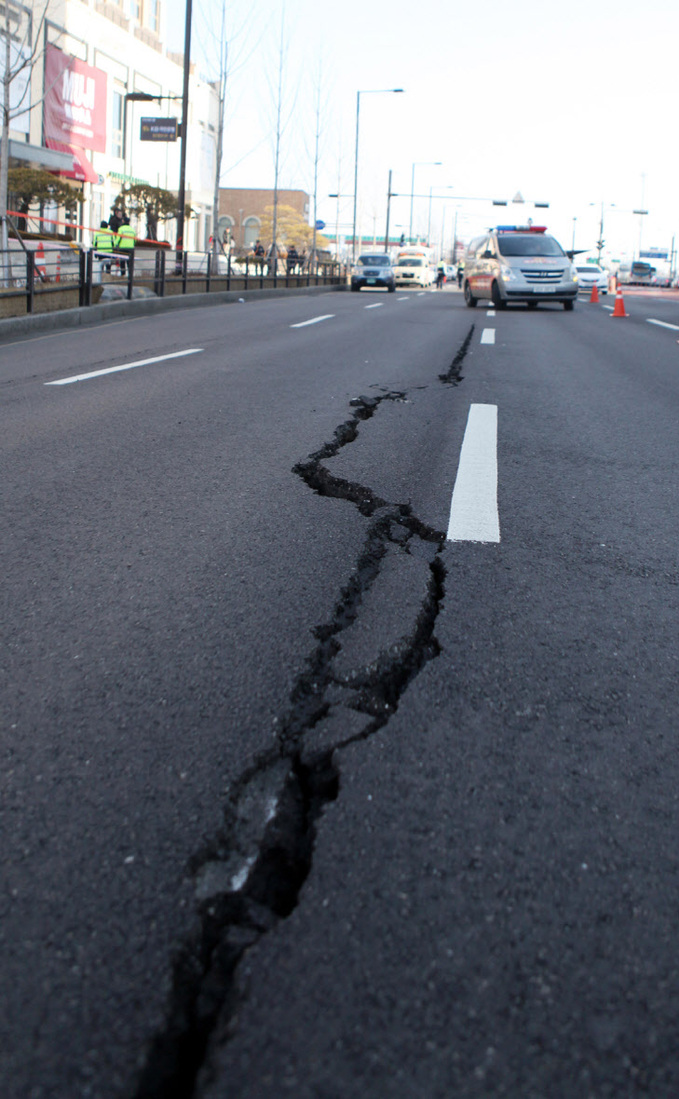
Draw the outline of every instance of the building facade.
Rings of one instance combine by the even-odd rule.
[[[178,193],[180,169],[180,140],[163,140],[177,134],[182,114],[183,56],[170,53],[164,46],[164,17],[161,0],[50,0],[44,25],[40,29],[39,18],[43,4],[17,4],[32,29],[33,41],[39,30],[42,37],[30,78],[30,111],[12,119],[10,133],[10,164],[35,164],[68,179],[81,193],[75,236],[86,241],[88,233],[109,217],[116,198],[125,183],[144,183]],[[186,248],[205,250],[211,235],[217,140],[218,95],[215,87],[191,71],[187,136],[186,203],[192,212],[186,226]],[[176,221],[160,222],[157,237],[175,243]],[[139,238],[147,235],[144,217],[134,226]]]
[[[262,220],[274,204],[274,190],[252,188],[248,189],[220,188],[219,199],[219,239],[224,242],[228,239],[239,249],[250,249],[260,237]],[[292,207],[307,224],[309,220],[311,200],[309,195],[300,190],[290,190],[278,189],[278,205]]]

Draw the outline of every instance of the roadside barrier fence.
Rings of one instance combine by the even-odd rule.
[[[0,254],[0,316],[14,316],[77,306],[84,307],[103,301],[138,297],[184,295],[193,293],[272,288],[298,288],[339,284],[346,281],[346,269],[338,263],[297,264],[289,266],[283,258],[275,264],[252,256],[239,258],[213,253],[186,252],[167,249],[137,249],[132,253],[101,253],[81,246],[34,240]]]

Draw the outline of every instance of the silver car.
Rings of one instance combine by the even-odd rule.
[[[351,270],[351,291],[359,291],[364,287],[386,287],[389,292],[395,292],[395,277],[389,254],[372,253],[360,255]]]
[[[522,302],[535,309],[540,301],[560,302],[567,311],[573,310],[578,290],[578,273],[571,259],[554,238],[548,235],[544,227],[522,226],[500,226],[471,242],[465,258],[464,279],[464,292],[466,304],[474,308],[479,300],[490,299],[497,308],[505,308],[508,302]]]

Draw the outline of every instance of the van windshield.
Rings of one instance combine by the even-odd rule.
[[[561,256],[565,254],[555,239],[541,234],[499,234],[497,238],[498,249],[503,256]]]
[[[417,258],[400,258],[397,262],[397,266],[418,267],[424,265],[424,260]]]

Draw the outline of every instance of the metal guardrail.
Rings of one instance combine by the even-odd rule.
[[[21,251],[14,249],[0,254],[0,306],[5,299],[24,298],[26,314],[36,313],[41,295],[62,293],[69,290],[77,293],[79,306],[86,307],[98,303],[107,287],[116,297],[132,299],[137,288],[159,297],[193,293],[272,288],[297,288],[338,284],[345,280],[347,271],[338,263],[321,263],[301,269],[299,264],[288,267],[284,259],[275,264],[248,256],[242,259],[208,253],[139,249],[131,253],[103,253],[75,246],[61,246],[31,241],[31,246]]]

